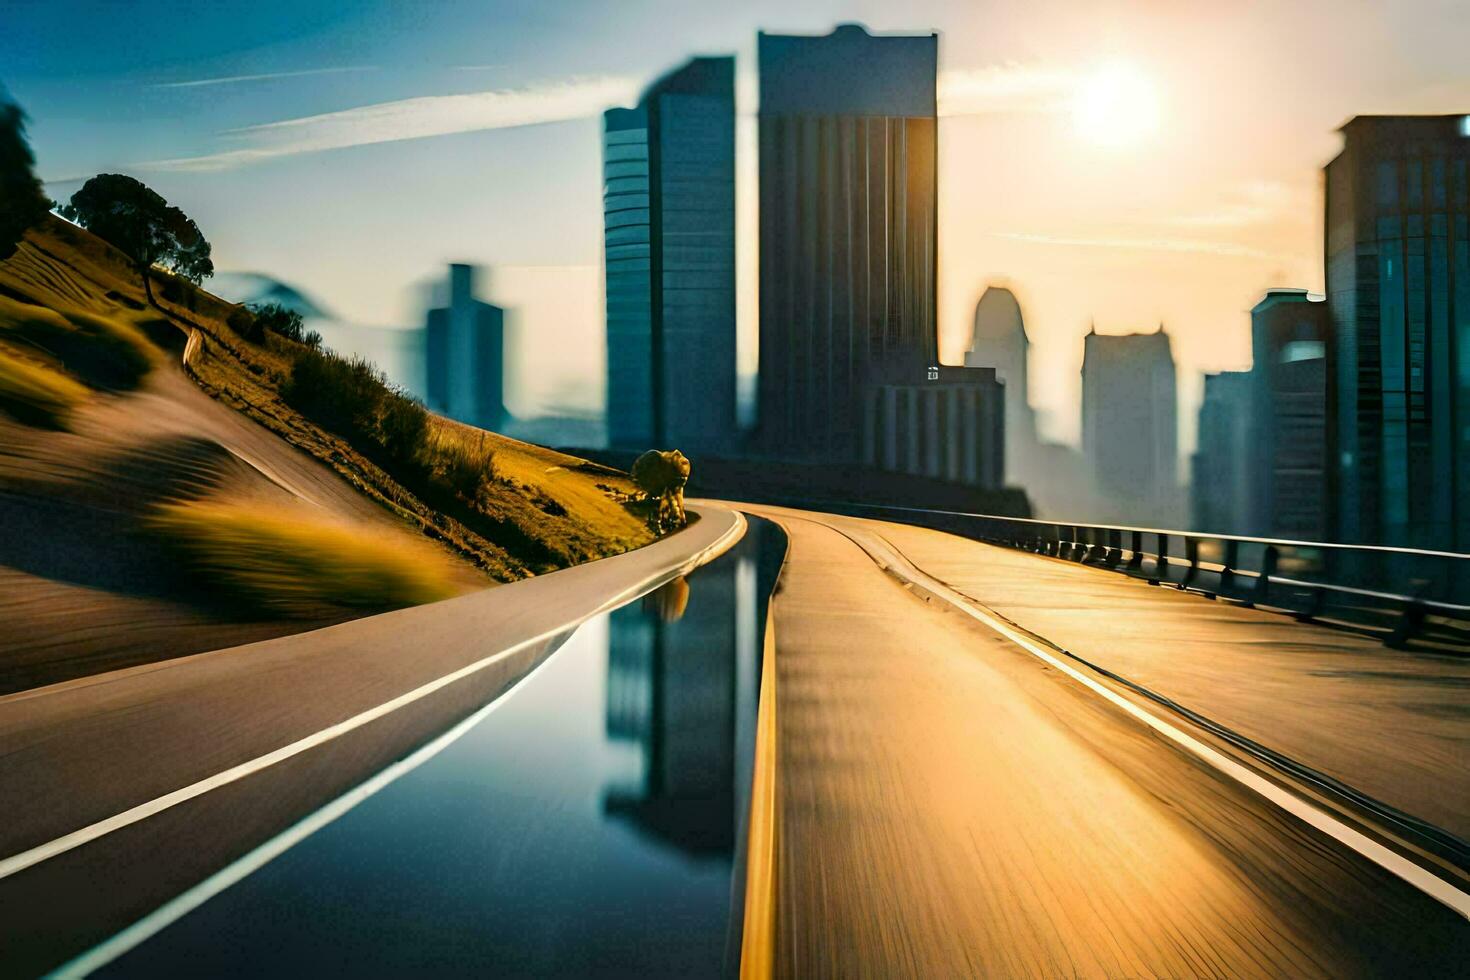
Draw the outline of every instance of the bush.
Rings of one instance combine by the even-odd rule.
[[[265,612],[296,616],[318,614],[324,606],[370,609],[386,609],[437,601],[454,595],[447,564],[436,552],[393,536],[361,528],[306,521],[257,506],[196,501],[160,505],[145,523],[179,553],[188,567],[208,584],[222,588],[250,606]]]
[[[329,351],[307,349],[297,353],[293,361],[290,375],[280,391],[287,402],[329,429],[353,441],[365,438],[374,441],[383,404],[389,393],[384,376],[369,362],[359,357],[346,359]]]
[[[62,373],[35,362],[22,359],[0,349],[0,411],[23,423],[59,429],[64,428],[71,409],[87,397],[87,389]]]
[[[304,322],[300,313],[276,303],[252,304],[249,308],[254,316],[256,330],[260,331],[262,338],[265,331],[270,331],[284,338],[298,343],[305,342]],[[317,343],[310,346],[318,346],[321,338],[317,334]]]
[[[232,309],[226,320],[227,326],[237,335],[243,339],[256,344],[261,344],[264,340],[264,325],[246,306],[237,306]]]
[[[476,500],[483,485],[495,477],[495,453],[488,438],[482,434],[470,436],[438,429],[426,444],[423,453],[431,477],[436,483],[472,503]]]
[[[125,390],[135,388],[151,367],[150,346],[145,336],[132,324],[79,310],[53,310],[0,296],[0,338],[8,339],[14,346],[34,349],[36,353],[54,360],[69,373],[95,388]]]

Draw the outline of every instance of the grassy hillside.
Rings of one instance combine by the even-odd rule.
[[[634,487],[620,472],[428,415],[377,385],[370,369],[327,358],[269,331],[253,342],[242,309],[159,272],[153,288],[164,314],[145,305],[141,281],[113,248],[61,219],[48,218],[0,268],[0,523],[0,691],[287,632],[539,573],[639,547],[654,537],[628,500]],[[357,378],[349,416],[322,402],[320,380],[301,383],[313,367]]]

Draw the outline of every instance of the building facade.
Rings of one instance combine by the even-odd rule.
[[[760,352],[758,440],[763,454],[848,462],[860,457],[867,379],[898,364],[916,372],[936,363],[936,112],[937,36],[872,36],[856,25],[843,25],[827,36],[760,35],[757,42],[760,77],[759,140]]]
[[[737,433],[736,402],[734,83],[734,58],[697,58],[652,85],[635,108],[606,111],[603,144],[607,352],[607,422],[609,443],[623,448],[676,447],[698,451],[721,451],[733,446]]]
[[[1177,381],[1170,340],[1161,328],[1157,333],[1114,336],[1089,333],[1085,338],[1082,374],[1082,443],[1098,498],[1098,521],[1167,528],[1181,520],[1178,478]]]
[[[1325,259],[1331,333],[1327,350],[1330,525],[1336,538],[1346,541],[1470,551],[1470,226],[1470,177],[1470,132],[1464,116],[1362,117],[1343,126],[1344,150],[1326,166]]]
[[[876,379],[866,389],[861,461],[866,465],[883,470],[924,476],[991,490],[1000,489],[1005,483],[1005,394],[993,368],[937,367],[927,370],[925,380],[916,382],[906,378]]]
[[[1252,530],[1251,493],[1254,454],[1251,443],[1251,412],[1252,374],[1244,371],[1207,374],[1204,379],[1204,393],[1198,417],[1197,450],[1192,459],[1191,499],[1193,529],[1209,533],[1248,534]]]
[[[450,265],[448,305],[428,311],[424,340],[424,355],[427,404],[433,410],[464,423],[492,430],[501,430],[510,417],[505,404],[505,316],[502,308],[475,299],[475,269],[468,264]]]
[[[1037,454],[1037,434],[1035,416],[1029,402],[1028,385],[1028,361],[1029,343],[1019,305],[1013,293],[1008,288],[992,286],[985,290],[976,306],[971,344],[964,357],[966,367],[991,367],[1004,387],[1005,441],[1005,466],[1011,480],[1028,486],[1032,481],[1032,468],[1027,465]]]
[[[1322,540],[1326,535],[1326,341],[1328,333],[1327,303],[1301,289],[1270,289],[1252,311],[1251,441],[1248,533],[1297,540]]]

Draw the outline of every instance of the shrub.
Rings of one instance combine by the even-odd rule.
[[[145,523],[179,553],[189,568],[210,584],[225,589],[250,606],[265,612],[299,616],[320,613],[322,605],[362,609],[387,609],[436,601],[454,595],[445,561],[429,549],[374,530],[304,520],[258,506],[196,501],[160,505]]]
[[[232,309],[226,320],[226,324],[236,335],[252,343],[259,344],[264,341],[264,327],[261,321],[245,306],[237,306]]]
[[[64,428],[71,409],[87,397],[86,388],[60,372],[0,350],[0,410],[23,423],[59,429]]]
[[[18,346],[29,347],[57,362],[67,371],[93,387],[116,390],[135,388],[151,367],[148,340],[133,324],[79,310],[53,310],[0,296],[0,335]]]
[[[389,393],[384,376],[369,362],[359,357],[346,359],[332,352],[309,348],[298,352],[293,360],[290,375],[280,391],[288,403],[333,431],[353,441],[366,438],[373,442],[383,402]]]
[[[294,342],[304,342],[304,323],[300,313],[276,303],[251,304],[250,309],[254,316],[256,329],[262,332],[269,331]]]
[[[486,436],[479,434],[472,436],[438,428],[424,446],[423,455],[431,477],[436,483],[472,503],[476,500],[483,485],[495,477],[495,452]]]

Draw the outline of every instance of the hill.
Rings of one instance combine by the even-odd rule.
[[[15,690],[112,668],[265,638],[536,574],[639,547],[654,537],[628,500],[634,489],[623,473],[424,413],[413,451],[364,438],[361,426],[336,423],[319,411],[323,394],[286,396],[303,359],[340,367],[345,363],[268,331],[255,342],[243,309],[162,272],[153,273],[160,311],[146,306],[141,282],[119,253],[82,229],[50,216],[0,268],[0,526],[0,691]],[[377,406],[403,406],[364,368],[354,375]]]

